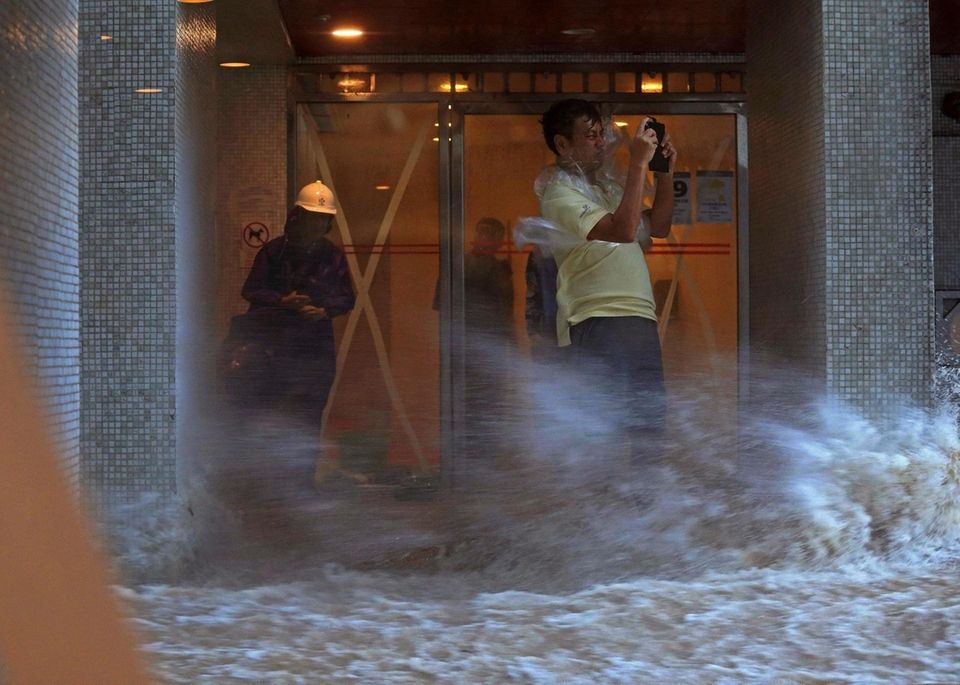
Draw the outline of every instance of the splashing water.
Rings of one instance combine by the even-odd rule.
[[[399,504],[389,497],[347,489],[338,493],[290,495],[283,508],[312,529],[304,536],[273,526],[274,537],[253,537],[201,479],[185,501],[139,519],[128,510],[116,532],[118,559],[132,582],[119,591],[132,611],[159,680],[174,683],[449,682],[589,683],[704,682],[906,682],[955,680],[960,656],[960,604],[953,586],[960,544],[960,438],[954,411],[905,409],[894,420],[872,421],[833,400],[795,401],[798,380],[779,370],[768,382],[783,406],[727,416],[720,401],[692,380],[672,389],[671,430],[654,455],[638,460],[616,428],[616,411],[571,373],[527,363],[511,369],[510,411],[498,411],[482,436],[490,455],[471,461],[454,494],[433,503]],[[279,424],[271,429],[272,445],[286,435]]]

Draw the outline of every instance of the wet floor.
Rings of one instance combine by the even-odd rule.
[[[471,482],[432,501],[398,501],[389,488],[353,486],[265,501],[245,512],[215,501],[201,486],[157,515],[126,514],[118,528],[118,561],[128,581],[118,591],[129,608],[158,681],[168,683],[901,683],[960,682],[960,439],[954,414],[906,409],[892,422],[874,422],[838,405],[821,401],[797,420],[767,418],[741,423],[733,450],[729,437],[706,419],[690,422],[697,430],[677,431],[661,458],[644,464],[625,460],[602,431],[562,433],[565,420],[523,442],[524,449],[480,466]]]
[[[150,586],[125,592],[160,681],[174,683],[270,682],[275,683],[361,682],[370,683],[564,683],[957,682],[960,659],[960,613],[954,565],[945,565],[920,571],[747,571],[680,581],[641,579],[599,584],[568,595],[512,591],[483,592],[469,576],[429,578],[355,572],[332,568],[318,569],[316,581],[241,588]]]

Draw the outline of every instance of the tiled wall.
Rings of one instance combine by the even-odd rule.
[[[0,206],[0,295],[18,316],[20,338],[28,369],[39,378],[49,424],[61,448],[66,471],[75,483],[78,479],[80,438],[78,196],[77,0],[20,0],[0,3]]]
[[[191,457],[200,453],[201,429],[208,375],[213,369],[209,331],[210,323],[215,317],[218,268],[216,258],[217,119],[216,2],[199,4],[178,4],[177,20],[176,183],[177,361],[176,378],[178,481],[192,462]]]
[[[823,125],[824,119],[821,0],[773,0],[751,5],[747,35],[749,177],[750,263],[750,337],[755,371],[763,371],[761,362],[772,356],[775,364],[788,363],[810,372],[816,379],[825,379],[826,365],[825,310],[826,306],[825,277],[826,252]]]
[[[960,121],[948,117],[941,112],[941,103],[946,93],[960,91],[960,57],[935,57],[932,60],[934,158],[934,184],[935,264],[936,284],[937,290],[960,290]]]
[[[83,481],[96,490],[173,490],[175,479],[175,415],[176,227],[174,207],[175,181],[175,64],[177,3],[161,0],[122,4],[109,0],[80,0],[80,92],[81,360]],[[136,93],[141,87],[158,88],[158,93]]]
[[[927,0],[824,0],[825,107],[827,280],[827,378],[830,388],[841,396],[880,414],[904,401],[926,404],[931,398],[934,341],[932,164],[929,13]]]
[[[272,238],[281,234],[286,214],[287,198],[287,153],[286,68],[281,66],[255,66],[250,68],[222,70],[218,84],[219,113],[218,118],[218,223],[220,255],[220,310],[218,332],[224,332],[230,316],[246,310],[246,304],[240,297],[240,290],[256,251],[243,242],[243,228],[253,222],[266,224]]]
[[[879,416],[904,401],[926,404],[930,398],[933,352],[933,222],[928,9],[925,0],[781,0],[753,4],[747,33],[750,104],[750,220],[751,332],[753,345],[810,369],[835,394]]]

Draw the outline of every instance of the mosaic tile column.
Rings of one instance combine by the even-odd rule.
[[[827,378],[829,387],[841,397],[880,413],[894,408],[902,401],[924,404],[930,401],[934,350],[932,136],[929,8],[926,0],[824,0],[824,20],[827,282]]]
[[[159,0],[122,4],[107,0],[82,0],[80,4],[81,282],[81,357],[83,482],[94,490],[172,490],[175,482],[175,216],[174,209],[175,29],[176,3]]]
[[[874,415],[883,415],[906,403],[926,405],[930,400],[934,349],[932,153],[931,144],[929,18],[926,0],[779,0],[752,3],[748,34],[751,181],[751,324],[753,343],[775,351],[788,363],[797,361],[821,379],[824,389]]]
[[[80,436],[80,363],[78,187],[77,0],[5,0],[0,3],[0,191],[0,295],[16,315],[25,363],[40,384],[48,424],[59,445],[68,477],[78,481]]]

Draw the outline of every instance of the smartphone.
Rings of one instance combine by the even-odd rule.
[[[665,134],[665,124],[658,122],[655,118],[650,117],[644,128],[654,130],[657,136],[658,144],[654,155],[649,164],[649,170],[656,172],[669,172],[669,161],[664,157],[662,147]]]

